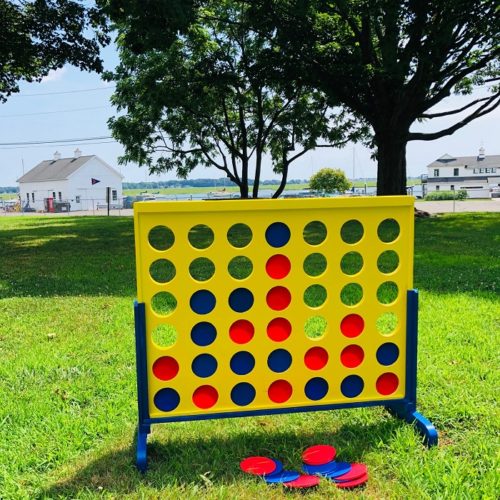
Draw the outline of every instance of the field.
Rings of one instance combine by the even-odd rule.
[[[150,448],[150,468],[144,477],[136,471],[134,434],[136,419],[135,368],[132,307],[135,291],[132,218],[121,217],[0,217],[0,325],[0,499],[63,498],[185,498],[250,499],[264,496],[271,499],[287,497],[281,487],[271,488],[255,478],[243,475],[237,467],[242,457],[257,453],[281,457],[291,469],[300,466],[300,451],[310,444],[334,443],[342,460],[366,462],[371,477],[366,489],[345,494],[324,481],[308,498],[495,498],[500,488],[498,454],[500,417],[497,406],[499,342],[500,217],[496,214],[459,214],[416,220],[415,283],[421,294],[419,345],[419,410],[434,422],[440,434],[440,445],[428,451],[412,428],[377,408],[161,425],[154,427]]]

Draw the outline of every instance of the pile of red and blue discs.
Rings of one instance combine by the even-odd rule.
[[[290,470],[285,470],[281,461],[263,456],[254,456],[244,459],[240,464],[240,468],[247,473],[260,476],[268,483],[272,484],[281,483],[287,488],[296,489],[303,489],[318,486],[321,477],[327,478],[335,483],[337,487],[346,489],[360,486],[369,481],[366,464],[341,462],[335,460],[337,450],[331,445],[316,445],[308,448],[302,454],[304,474]]]

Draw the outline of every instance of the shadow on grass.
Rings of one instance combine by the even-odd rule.
[[[133,220],[129,217],[72,217],[50,218],[17,218],[4,223],[0,231],[0,298],[13,297],[41,297],[77,295],[88,296],[104,295],[133,296],[135,291]]]
[[[42,498],[73,498],[84,492],[98,492],[122,495],[134,493],[141,488],[166,493],[170,489],[191,487],[198,488],[213,484],[215,488],[248,481],[250,477],[240,472],[239,463],[243,458],[253,455],[264,455],[282,460],[287,469],[299,470],[301,463],[301,452],[308,446],[321,443],[333,443],[338,451],[337,460],[352,462],[362,461],[366,453],[380,448],[380,442],[389,442],[397,431],[408,424],[390,417],[375,424],[357,424],[345,425],[332,432],[305,432],[275,431],[262,434],[258,432],[241,432],[228,438],[219,436],[205,436],[189,440],[172,438],[166,443],[154,441],[148,445],[148,470],[143,476],[135,467],[135,441],[128,447],[105,455],[80,470],[71,477],[56,484],[42,492]],[[252,478],[256,483],[259,478]]]

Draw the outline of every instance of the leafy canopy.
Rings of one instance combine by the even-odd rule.
[[[99,56],[100,48],[109,42],[106,25],[102,16],[96,8],[87,8],[83,2],[68,0],[38,0],[28,1],[0,0],[0,102],[5,102],[8,96],[19,91],[19,81],[39,81],[51,71],[60,68],[67,62],[84,70],[101,72],[102,62]]]
[[[158,47],[136,51],[127,44],[130,25],[122,20],[119,24],[120,65],[106,77],[115,80],[117,86],[112,101],[123,114],[109,121],[114,136],[125,146],[125,154],[120,160],[147,166],[151,172],[175,171],[178,177],[186,178],[195,167],[202,165],[218,169],[240,188],[241,197],[249,197],[249,178],[254,177],[252,196],[257,198],[264,155],[270,155],[274,172],[281,175],[281,184],[275,196],[279,195],[285,186],[290,164],[312,148],[339,145],[363,135],[364,129],[356,125],[347,113],[332,111],[323,93],[304,84],[292,85],[277,77],[280,70],[270,55],[277,50],[271,32],[263,34],[248,29],[247,6],[239,2],[214,0],[197,10],[195,21],[171,43],[160,48],[161,41],[149,32],[145,45]]]
[[[311,190],[327,193],[331,193],[338,192],[343,193],[352,187],[343,170],[338,169],[324,168],[314,174],[310,179],[309,186]]]

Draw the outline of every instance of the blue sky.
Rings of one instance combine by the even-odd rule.
[[[99,75],[81,72],[74,68],[68,66],[52,73],[40,83],[22,84],[20,93],[11,96],[6,104],[0,104],[0,143],[43,141],[110,136],[106,121],[115,113],[108,100],[113,91],[112,84],[102,81]],[[149,176],[146,169],[131,165],[119,166],[117,160],[123,150],[120,144],[108,139],[75,145],[7,146],[0,144],[0,186],[15,186],[17,178],[27,171],[43,160],[52,158],[56,149],[64,157],[71,157],[78,146],[84,155],[95,154],[120,171],[128,182],[151,180],[164,180],[176,178],[173,173]],[[407,154],[408,175],[415,176],[426,172],[425,166],[446,153],[457,156],[467,156],[476,155],[480,146],[484,146],[487,154],[500,154],[500,108],[477,120],[450,136],[431,142],[418,141],[409,143]],[[309,153],[292,165],[289,178],[309,178],[311,174],[323,167],[342,168],[351,179],[354,170],[355,178],[376,177],[376,165],[370,158],[370,151],[360,145],[350,144],[342,149],[321,149]],[[461,115],[457,115],[452,119],[442,119],[416,125],[412,130],[430,132],[450,125]],[[436,106],[435,111],[443,111],[464,105],[470,98],[452,97]],[[113,46],[104,50],[105,66],[111,70],[119,61]],[[214,169],[200,168],[191,173],[193,178],[221,177],[220,172]],[[264,170],[264,179],[275,178],[268,162]]]

